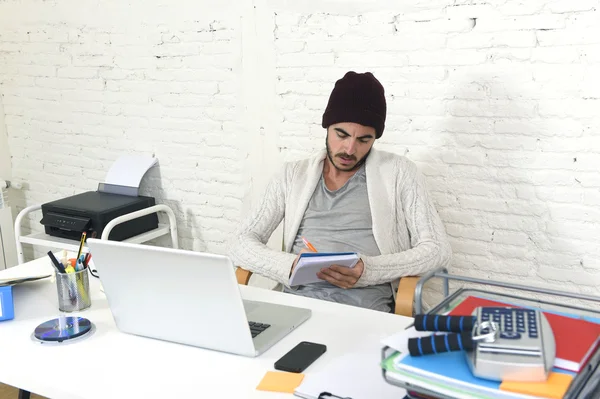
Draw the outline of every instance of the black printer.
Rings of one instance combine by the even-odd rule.
[[[80,240],[82,232],[86,232],[88,237],[96,237],[100,238],[104,228],[109,222],[117,217],[155,205],[155,199],[151,197],[119,194],[100,191],[91,191],[43,204],[41,208],[43,217],[41,222],[45,227],[45,233],[53,236],[76,240]],[[116,225],[112,230],[109,237],[110,240],[121,241],[154,229],[158,228],[158,218],[156,212]]]

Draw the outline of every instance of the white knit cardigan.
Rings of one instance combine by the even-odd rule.
[[[400,277],[420,275],[432,269],[450,264],[451,250],[444,227],[426,189],[424,179],[413,162],[402,156],[372,149],[365,164],[368,197],[372,216],[373,235],[382,255],[376,256],[359,255],[364,263],[364,272],[355,286],[359,287],[387,283],[395,287]],[[235,264],[288,286],[290,269],[296,256],[290,253],[305,211],[322,173],[326,151],[322,150],[316,156],[300,161],[285,163],[282,170],[270,181],[262,198],[229,243],[228,253]],[[283,219],[284,223],[284,238],[285,252],[271,249],[266,246],[267,241]]]

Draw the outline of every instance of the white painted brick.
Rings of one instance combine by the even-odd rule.
[[[40,66],[34,65],[19,65],[16,64],[12,65],[8,65],[2,66],[0,70],[3,74],[14,75],[30,76],[37,77],[49,77],[56,76],[56,72],[57,68],[53,66],[48,66],[44,65]]]
[[[517,246],[526,246],[529,241],[529,237],[526,233],[512,231],[494,230],[492,233],[492,242],[500,244],[507,244]]]
[[[600,202],[600,190],[586,190],[583,194],[583,199],[582,204],[590,206],[597,206]]]
[[[565,101],[555,100],[539,100],[539,115],[543,117],[553,117],[566,118],[573,117],[577,118],[586,117],[592,117],[597,115],[600,104],[600,99],[569,99]]]
[[[534,258],[533,254],[528,249],[521,246],[508,245],[500,244],[494,242],[490,244],[490,248],[489,253],[498,257],[502,259],[519,259],[521,262],[526,263]]]
[[[569,28],[580,29],[584,29],[596,27],[600,22],[600,16],[597,11],[590,11],[592,12],[575,13],[566,15],[566,26]]]
[[[457,65],[468,65],[484,63],[486,59],[486,54],[463,50],[444,50],[442,51],[416,51],[409,54],[409,64],[415,66],[444,65],[448,65],[452,66]]]
[[[334,64],[334,54],[283,54],[278,56],[277,57],[277,65],[282,67],[291,66],[302,66],[306,67],[313,66],[325,66]]]
[[[0,41],[5,42],[16,42],[14,43],[28,42],[30,38],[26,31],[22,30],[11,30],[10,31],[8,27],[0,33]]]
[[[487,82],[497,82],[504,83],[508,82],[517,83],[527,82],[533,80],[533,73],[530,68],[518,67],[518,66],[508,69],[504,65],[483,64],[485,65],[468,66],[464,66],[453,68],[448,68],[448,76],[449,80],[459,82],[470,81],[474,81],[482,83]]]
[[[445,8],[446,14],[449,18],[473,18],[490,17],[498,15],[498,12],[494,6],[491,4],[480,3],[482,4],[456,4]]]
[[[533,49],[531,55],[531,61],[543,63],[564,64],[570,64],[578,62],[580,58],[580,52],[577,48],[560,46],[558,47],[538,47]]]
[[[69,78],[73,79],[82,78],[86,79],[87,78],[94,78],[98,76],[98,68],[74,67],[61,67],[57,69],[57,76],[60,78]]]
[[[472,133],[486,133],[492,131],[494,120],[486,117],[464,117],[450,116],[441,121],[440,125],[444,131],[458,133],[463,133],[467,132]]]
[[[371,38],[359,38],[341,41],[336,39],[302,41],[294,41],[294,46],[281,53],[294,52],[298,52],[304,48],[309,53],[317,53],[338,52],[338,53],[363,51],[367,52],[376,51],[402,51],[422,49],[424,48],[431,49],[442,48],[445,46],[446,38],[445,34],[430,34],[425,32],[417,36],[410,33],[399,33],[391,35],[386,35],[386,40],[381,37]],[[276,43],[282,42],[279,39]]]
[[[596,75],[588,75],[590,76],[585,76],[582,82],[581,89],[581,95],[585,98],[600,98],[600,76]]]
[[[503,3],[498,6],[497,9],[502,15],[509,16],[516,16],[527,15],[540,14],[544,8],[544,2],[530,1],[517,0]]]
[[[508,215],[494,214],[488,214],[486,217],[489,227],[497,229],[512,231],[520,231],[526,233],[530,233],[539,232],[543,224],[538,218],[529,216]]]
[[[564,220],[578,220],[599,223],[600,221],[600,210],[596,209],[596,207],[590,207],[578,205],[570,205],[556,204],[554,205],[550,205],[550,214],[553,220],[557,221]]]
[[[457,238],[465,238],[478,241],[482,241],[489,242],[493,238],[491,229],[485,229],[476,227],[460,225],[456,224],[446,224],[445,228],[448,235]]]
[[[538,276],[543,279],[555,281],[563,284],[566,282],[571,282],[578,285],[598,286],[600,283],[600,274],[581,270],[570,270],[566,274],[564,267],[557,268],[548,266],[546,267],[542,267],[538,272]]]
[[[296,53],[301,52],[306,49],[311,53],[327,52],[332,50],[328,42],[312,42],[309,44],[304,40],[276,40],[275,43],[275,49],[278,54]],[[323,43],[327,46],[325,47],[320,47],[318,46]]]
[[[568,169],[573,167],[573,160],[571,156],[567,154],[557,153],[545,153],[523,152],[507,154],[503,151],[487,150],[487,161],[489,165],[500,167],[508,167],[528,169]]]
[[[58,53],[59,49],[59,45],[55,43],[34,43],[12,42],[6,42],[0,41],[0,52],[9,52],[28,53],[37,54],[54,53]]]
[[[452,151],[443,152],[441,156],[442,161],[448,164],[457,164],[478,165],[482,165],[485,161],[485,154],[479,153],[474,152],[469,150],[456,150]]]
[[[199,56],[181,57],[181,66],[189,68],[221,67],[226,68],[230,68],[234,65],[235,59],[229,54],[213,54],[209,57]],[[171,58],[167,57],[162,57],[157,64],[159,67],[163,64],[171,65],[166,62]],[[173,57],[174,63],[176,66],[178,61],[178,57]]]
[[[114,64],[114,57],[110,55],[78,55],[72,57],[72,65],[75,67],[90,67],[113,66]]]
[[[481,48],[500,47],[523,47],[527,48],[534,47],[536,42],[536,33],[532,31],[511,31],[484,33],[473,31],[471,33],[465,34],[458,34],[447,39],[447,47],[451,49]]]
[[[398,35],[418,35],[421,33],[455,32],[468,32],[473,28],[475,24],[473,20],[469,18],[457,18],[453,19],[438,19],[414,22],[410,21],[399,21],[394,24]]]
[[[536,116],[536,103],[532,101],[488,100],[490,101],[460,100],[453,100],[448,102],[447,108],[449,113],[454,116],[464,117],[473,116],[504,117],[511,117],[530,118]]]
[[[461,207],[465,209],[471,209],[494,212],[503,212],[507,210],[507,206],[505,200],[494,199],[482,197],[461,197],[459,200]]]
[[[567,142],[563,138],[559,137],[545,138],[544,140],[540,140],[539,146],[540,150],[547,152],[568,152],[574,155],[581,155],[581,157],[575,157],[572,162],[577,162],[590,163],[590,156],[593,154],[584,154],[591,151],[597,151],[600,144],[600,137],[587,136],[583,136],[575,140]],[[582,167],[582,164],[577,163],[576,167]]]
[[[449,241],[454,251],[464,254],[475,255],[486,255],[490,253],[490,248],[489,244],[481,241],[471,240],[463,238],[457,239],[449,236]]]
[[[578,30],[572,29],[559,30],[541,31],[536,32],[537,40],[540,46],[559,46],[583,44],[593,44],[600,43],[600,28],[598,27]]]
[[[402,82],[389,85],[387,92],[395,96],[399,96],[411,98],[422,98],[431,99],[435,98],[446,99],[483,99],[488,97],[486,86],[476,82],[472,82],[461,84],[450,84],[446,85],[422,83],[410,83]]]
[[[441,101],[416,99],[410,100],[401,98],[397,98],[388,103],[388,112],[403,116],[424,115],[436,115],[440,116],[445,114],[444,105]]]
[[[409,60],[408,55],[390,52],[388,53],[379,51],[377,52],[347,53],[336,55],[334,62],[335,65],[349,68],[366,67],[370,67],[374,68],[379,66],[386,67],[392,66],[393,67],[400,67],[408,65]]]
[[[3,101],[5,105],[18,105],[18,101],[22,98],[32,99],[47,100],[58,101],[62,98],[61,93],[55,90],[43,89],[32,87],[7,87],[2,89],[2,92],[5,97]]]
[[[540,14],[536,15],[516,16],[508,18],[490,18],[486,17],[478,18],[473,32],[491,32],[502,31],[525,30],[544,30],[565,28],[566,24],[566,18],[564,15],[548,14]]]
[[[50,78],[40,77],[35,80],[35,85],[39,87],[63,90],[67,89],[94,90],[103,90],[105,86],[103,81],[100,79],[79,79],[57,78]]]
[[[71,64],[71,57],[66,54],[45,54],[41,58],[39,54],[29,53],[3,53],[5,54],[0,58],[3,59],[5,64],[23,64],[30,65],[34,64],[40,66],[48,65],[49,66],[66,66]]]
[[[389,68],[377,68],[375,74],[378,78],[388,82],[392,85],[396,83],[402,84],[407,82],[412,83],[418,82],[425,83],[437,82],[445,79],[447,74],[445,67],[435,66],[422,66],[418,67],[410,66],[409,67]]]
[[[578,120],[572,119],[544,118],[534,118],[532,119],[495,119],[493,126],[494,132],[502,134],[524,134],[547,136],[574,137],[580,137],[584,130],[584,126]]]
[[[534,188],[535,192],[535,196],[542,201],[550,202],[555,203],[580,203],[582,199],[582,194],[580,190],[576,190],[571,187],[567,188],[551,187],[542,187],[538,186]]]
[[[566,0],[554,0],[549,2],[545,6],[545,10],[549,11],[553,13],[566,13],[578,11],[589,11],[597,9],[598,5],[597,1],[593,0],[579,0],[575,2]]]
[[[393,17],[394,21],[425,21],[439,19],[446,16],[444,8],[438,7],[430,7],[432,8],[412,9],[409,8],[401,13],[396,15]],[[384,14],[388,14],[387,12]]]
[[[485,150],[487,149],[502,150],[536,150],[538,147],[538,140],[534,137],[521,136],[489,135],[480,135],[469,132],[462,134],[455,135],[455,142],[464,148],[480,147]]]
[[[480,222],[479,218],[471,212],[456,209],[455,206],[451,208],[442,208],[438,211],[443,219],[444,220],[450,223],[458,223],[468,225],[478,225]]]
[[[520,63],[524,61],[529,61],[531,57],[532,49],[528,48],[486,48],[485,52],[489,61],[496,65],[501,66],[505,66],[502,64],[509,64]]]
[[[554,252],[569,253],[582,254],[594,256],[598,256],[600,249],[597,245],[589,246],[590,242],[594,242],[594,237],[597,237],[598,229],[599,225],[595,224],[593,229],[585,228],[580,231],[569,230],[567,234],[561,235],[559,239],[558,234],[554,236],[550,237],[550,245]],[[557,228],[564,228],[563,226],[573,227],[577,224],[569,224],[561,222],[560,226],[556,224],[548,223],[548,232],[552,234],[557,232]],[[584,237],[582,232],[586,233]],[[582,223],[578,223],[578,225],[582,225]]]
[[[283,81],[276,84],[277,94],[281,95],[291,93],[302,95],[327,95],[331,91],[331,87],[324,87],[321,83],[298,82],[287,82]]]

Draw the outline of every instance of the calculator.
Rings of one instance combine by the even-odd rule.
[[[543,313],[538,310],[502,307],[479,307],[474,310],[473,315],[475,319],[472,335],[475,344],[474,350],[467,352],[467,361],[472,372],[477,377],[496,380],[525,381],[546,381],[553,366],[555,355],[555,342],[553,333],[549,323]]]

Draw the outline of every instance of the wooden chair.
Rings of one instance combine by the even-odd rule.
[[[396,295],[395,308],[394,314],[410,317],[413,317],[413,304],[416,286],[420,277],[415,277],[411,276],[401,278]],[[252,272],[239,267],[235,271],[238,284],[244,285],[248,285]]]

